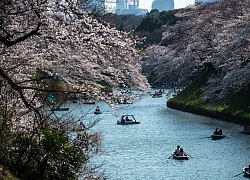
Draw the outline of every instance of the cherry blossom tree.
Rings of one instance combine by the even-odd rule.
[[[193,78],[199,74],[209,66],[213,68],[215,73],[209,79],[204,100],[209,99],[222,99],[242,90],[246,90],[249,85],[249,38],[247,35],[249,32],[249,4],[247,0],[234,1],[232,0],[225,0],[220,2],[201,4],[197,4],[197,6],[190,6],[181,10],[176,14],[180,20],[173,26],[165,26],[161,44],[148,48],[146,55],[150,62],[158,63],[155,67],[154,72],[157,76],[156,80],[174,81],[178,82],[184,86]]]
[[[100,93],[103,87],[115,88],[128,88],[148,91],[147,80],[141,73],[140,57],[135,47],[138,40],[129,33],[119,31],[99,22],[83,9],[81,7],[86,6],[79,1],[69,0],[62,1],[54,0],[2,0],[0,4],[0,87],[1,93],[0,97],[1,149],[1,162],[15,172],[21,177],[30,179],[38,174],[40,179],[61,179],[74,178],[81,174],[91,180],[92,172],[83,167],[92,153],[99,152],[99,137],[98,133],[84,135],[81,145],[72,145],[66,134],[69,126],[59,119],[51,118],[50,113],[44,112],[42,107],[46,101],[42,98],[41,93],[51,91],[51,86],[55,85],[53,90],[61,93],[70,91],[75,92],[85,92],[89,89],[98,89]],[[64,82],[70,89],[57,86],[57,82]],[[38,76],[37,71],[42,72],[47,76]],[[44,82],[52,77],[53,81],[49,84]],[[75,121],[68,118],[68,122],[75,123]],[[34,171],[24,171],[24,169],[34,169]],[[85,153],[78,153],[81,149]],[[52,145],[58,143],[56,148]],[[88,148],[91,142],[92,148]]]

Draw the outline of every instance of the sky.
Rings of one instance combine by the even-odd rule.
[[[186,7],[186,6],[194,4],[194,0],[174,0],[174,8],[177,9]],[[152,3],[154,0],[139,0],[139,8],[144,9],[148,9],[150,12]]]

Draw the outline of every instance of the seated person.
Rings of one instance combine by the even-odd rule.
[[[245,124],[244,129],[245,131],[249,131],[250,129],[250,127],[246,125]]]
[[[96,112],[100,112],[99,106],[96,107]]]
[[[178,156],[180,153],[180,147],[179,144],[174,152],[174,154]]]
[[[218,132],[219,135],[222,135],[222,131],[221,128]]]
[[[86,128],[84,124],[81,122],[80,123],[80,127],[82,130]]]
[[[180,151],[179,156],[186,156],[185,152],[184,152],[183,148],[180,148]]]
[[[219,132],[217,127],[214,132],[214,135],[219,135]]]
[[[129,116],[126,116],[126,121],[133,121],[127,117]]]

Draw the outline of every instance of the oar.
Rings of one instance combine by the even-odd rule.
[[[173,156],[172,155],[167,158],[169,159]]]
[[[196,139],[200,139],[211,138],[211,136],[207,137],[196,138]]]
[[[234,176],[235,177],[244,173],[242,172]]]
[[[185,152],[185,154],[191,157],[192,159],[193,157]]]

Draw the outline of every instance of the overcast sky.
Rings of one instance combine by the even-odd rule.
[[[174,0],[174,6],[175,6],[174,8],[176,9],[183,8],[189,5],[194,4],[194,0]],[[139,7],[143,9],[148,9],[150,12],[152,3],[154,0],[139,0]]]

